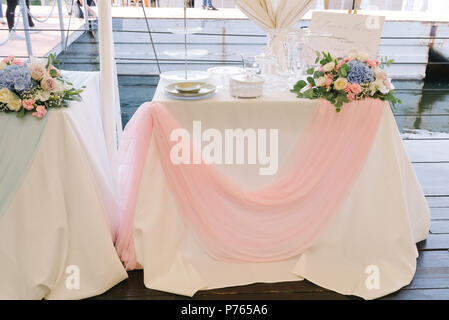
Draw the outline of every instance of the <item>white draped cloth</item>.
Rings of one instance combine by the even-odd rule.
[[[306,279],[322,287],[347,295],[354,295],[369,299],[377,298],[393,292],[410,283],[414,276],[418,253],[415,243],[427,238],[430,222],[430,214],[425,198],[404,148],[394,117],[390,109],[386,109],[382,117],[379,129],[366,163],[348,196],[325,231],[303,254],[286,260],[266,263],[233,263],[214,260],[204,249],[186,225],[164,172],[154,138],[150,145],[143,172],[134,218],[134,239],[137,261],[144,269],[144,283],[148,288],[190,296],[199,290],[241,285],[257,282],[269,282],[292,281]],[[318,100],[297,99],[294,94],[268,91],[259,99],[232,99],[226,91],[220,92],[211,99],[196,101],[186,101],[172,100],[163,93],[164,84],[161,80],[153,100],[162,103],[175,117],[180,125],[192,133],[192,121],[201,121],[202,131],[212,127],[223,133],[226,128],[279,128],[279,173],[285,164],[291,149],[303,132],[319,104]],[[274,176],[259,176],[259,165],[240,165],[219,165],[224,173],[248,189],[268,184]],[[372,286],[369,277],[374,274],[380,280]]]
[[[281,50],[280,50],[282,38],[277,37],[275,36],[276,32],[280,33],[293,25],[305,14],[313,2],[313,0],[234,0],[234,2],[240,10],[263,29],[268,32],[269,38],[269,48],[267,48],[268,53],[275,55],[279,55]]]
[[[35,143],[27,145],[15,154],[29,157],[20,165],[22,158],[10,159],[4,154],[0,154],[0,165],[9,166],[3,171],[20,170],[17,174],[0,176],[0,184],[7,183],[9,188],[0,188],[0,209],[0,299],[79,299],[101,294],[127,277],[113,245],[113,238],[117,225],[117,198],[103,131],[100,92],[99,74],[95,72],[63,72],[76,87],[86,86],[82,94],[83,102],[71,102],[69,108],[49,111],[45,119],[39,120],[29,115],[19,120],[12,114],[0,113],[0,134],[32,139],[34,134],[39,133]],[[11,152],[20,147],[13,144],[19,141],[0,139],[0,148]]]

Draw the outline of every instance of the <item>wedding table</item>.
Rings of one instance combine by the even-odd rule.
[[[165,83],[160,81],[152,103],[141,106],[126,127],[119,150],[119,181],[124,209],[116,248],[128,269],[143,268],[145,287],[192,297],[199,290],[241,285],[259,282],[280,282],[306,279],[322,287],[347,295],[354,295],[368,299],[384,296],[410,283],[415,273],[418,254],[416,243],[426,238],[429,231],[430,217],[428,206],[403,145],[392,111],[386,103],[378,101],[366,102],[372,106],[363,106],[361,101],[343,107],[341,114],[336,114],[332,105],[316,100],[299,99],[287,90],[265,90],[264,95],[256,99],[233,99],[226,90],[221,90],[213,98],[195,101],[170,99],[163,91]],[[279,169],[276,175],[259,175],[260,164],[228,164],[210,165],[218,168],[218,173],[202,166],[187,165],[181,168],[169,163],[167,142],[170,131],[178,125],[194,136],[193,121],[201,121],[201,130],[213,128],[224,134],[225,130],[235,128],[278,129],[278,147]],[[305,205],[301,210],[284,211],[290,203],[283,202],[276,208],[277,194],[290,184],[277,184],[262,195],[256,192],[240,197],[240,190],[256,190],[274,183],[281,173],[285,167],[312,178],[303,180],[303,189],[316,182],[305,195],[332,183],[332,188],[314,195],[313,203],[324,211],[327,203],[335,205],[321,230],[304,248],[295,253],[296,240],[285,244],[281,233],[276,236],[290,254],[276,256],[275,244],[264,240],[285,227],[286,238],[301,239],[288,225],[289,221],[297,222],[294,217],[308,211],[312,217],[319,214]],[[287,167],[298,142],[309,141],[313,157]],[[356,149],[333,150],[332,144],[344,145],[366,134],[363,128],[377,122],[372,128],[372,141],[358,144]],[[352,112],[363,122],[361,128],[347,120],[352,128],[332,127],[339,119],[350,119]],[[320,175],[324,162],[333,173],[324,179]],[[299,221],[298,228],[302,227],[301,220],[308,229],[307,215]],[[262,226],[258,229],[250,223],[253,218]],[[340,180],[347,185],[346,191],[340,191]],[[361,169],[353,173],[351,160]],[[315,131],[306,132],[311,123],[315,124]],[[230,180],[238,191],[226,187]],[[291,184],[300,183],[295,178],[287,181]],[[370,113],[375,108],[384,110],[379,113]],[[293,198],[303,196],[292,193],[287,196]],[[335,202],[334,191],[342,200]],[[359,153],[365,155],[364,159],[357,159]],[[347,135],[339,140],[340,131]],[[225,201],[214,193],[225,195]],[[287,226],[280,224],[285,217]],[[264,236],[251,238],[252,234]],[[345,182],[345,176],[353,176]],[[372,114],[380,116],[377,121]]]
[[[13,114],[0,114],[0,299],[79,299],[101,294],[128,276],[114,249],[113,238],[116,227],[118,210],[116,190],[112,180],[112,172],[106,149],[101,116],[101,103],[99,95],[99,72],[71,72],[65,71],[64,75],[77,87],[86,86],[82,94],[83,102],[71,102],[69,108],[49,111],[45,119],[39,120],[30,115],[20,119]]]

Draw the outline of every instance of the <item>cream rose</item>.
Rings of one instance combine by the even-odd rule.
[[[0,70],[4,69],[7,65],[6,63],[2,62],[0,62]]]
[[[44,78],[47,73],[46,70],[47,59],[32,58],[31,59],[29,66],[30,73],[33,80],[38,81],[39,81]]]
[[[350,53],[347,55],[347,59],[348,58],[351,60],[353,60],[357,58],[357,54],[355,53]]]
[[[370,58],[370,57],[367,53],[361,52],[356,55],[357,60],[364,62]]]
[[[315,83],[316,85],[322,87],[320,86],[325,86],[326,82],[326,77],[322,76],[315,80]]]
[[[370,92],[370,96],[372,96],[376,93],[377,89],[377,87],[375,83],[373,81],[371,84],[370,82],[369,88]]]
[[[56,80],[55,92],[64,92],[62,91],[66,90],[66,86],[65,83],[59,80]]]
[[[328,72],[332,71],[335,67],[335,63],[332,61],[326,64],[322,67],[324,71],[324,72]]]
[[[11,92],[10,90],[6,88],[2,88],[1,90],[0,88],[0,102],[6,104],[11,100]]]
[[[19,111],[22,106],[21,100],[17,98],[12,98],[7,104],[7,108],[12,111]]]
[[[39,66],[32,66],[34,67],[30,67],[30,72],[32,79],[36,81],[41,81],[39,80],[43,79],[46,74],[46,69]]]
[[[38,100],[42,102],[44,102],[48,100],[51,94],[50,92],[40,90],[36,95],[35,93],[34,100]]]
[[[53,78],[47,75],[41,80],[41,87],[46,91],[50,92],[54,92],[57,88],[56,80]]]
[[[334,88],[337,90],[341,90],[345,89],[348,83],[348,82],[346,78],[339,77],[334,83]]]

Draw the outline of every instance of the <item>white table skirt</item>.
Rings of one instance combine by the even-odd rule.
[[[112,180],[111,168],[107,155],[102,125],[99,91],[99,74],[90,72],[64,72],[77,88],[85,84],[86,88],[82,95],[84,102],[72,102],[68,109],[49,111],[45,128],[30,161],[18,184],[10,195],[0,217],[0,298],[15,299],[80,299],[100,294],[128,277],[115,251],[112,241],[112,232],[116,227],[118,209],[116,200],[117,196]],[[71,266],[79,269],[79,289],[66,285],[75,275]],[[17,127],[26,124],[17,118]],[[0,114],[0,117],[15,117],[11,114]],[[26,121],[39,121],[30,118]]]
[[[134,236],[137,260],[143,266],[145,286],[149,288],[190,296],[199,290],[241,285],[257,282],[274,282],[306,279],[318,285],[343,294],[360,296],[366,299],[376,298],[393,292],[410,283],[414,275],[418,253],[415,243],[426,238],[429,230],[430,216],[427,204],[403,145],[391,110],[387,109],[380,123],[380,127],[367,161],[351,192],[328,228],[313,245],[301,255],[285,261],[266,263],[229,263],[217,261],[208,256],[183,223],[176,204],[168,185],[154,143],[152,143],[147,157],[136,208]],[[264,97],[256,100],[241,100],[230,98],[224,91],[211,99],[199,101],[175,101],[164,96],[161,82],[153,101],[161,102],[174,114],[181,126],[191,131],[193,120],[202,120],[202,129],[215,128],[222,130],[229,128],[279,128],[279,167],[285,162],[289,152],[317,106],[319,101],[301,100],[288,92],[267,92]],[[242,184],[250,187],[268,183],[274,176],[258,176],[258,165],[222,165],[222,170]],[[371,266],[379,268],[379,289],[369,289],[366,285]]]

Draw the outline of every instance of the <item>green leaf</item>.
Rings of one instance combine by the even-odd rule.
[[[307,81],[313,86],[315,86],[316,85],[314,79],[313,78],[309,76],[308,78],[307,76]]]
[[[294,84],[293,91],[300,91],[308,84],[303,80],[298,81],[295,85]]]
[[[309,89],[307,90],[303,93],[303,96],[308,99],[315,99],[315,95],[313,91],[313,89]]]
[[[25,113],[25,109],[23,107],[17,112],[16,116],[17,118],[21,118],[24,117]]]
[[[315,64],[319,62],[320,60],[321,55],[319,51],[316,51],[316,55]]]
[[[316,79],[324,75],[325,74],[321,71],[315,71],[313,77],[314,75],[315,80]]]
[[[314,72],[314,68],[312,67],[310,68],[308,68],[306,72],[307,74],[312,75]]]
[[[338,75],[341,77],[346,77],[347,75],[347,71],[345,69],[341,68],[338,70]]]

